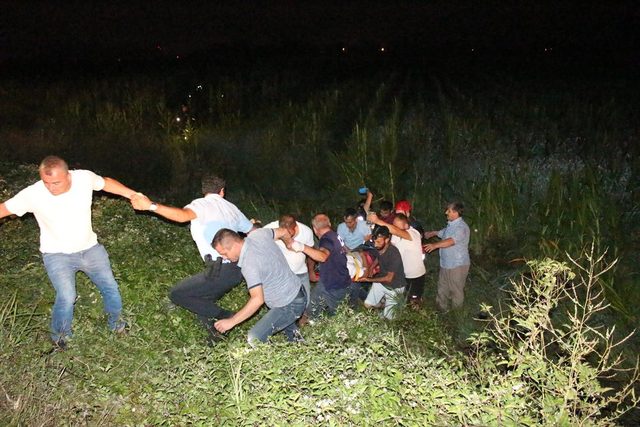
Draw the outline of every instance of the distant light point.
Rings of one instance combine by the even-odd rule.
[[[383,47],[381,47],[380,50],[380,52],[385,52],[385,48]]]

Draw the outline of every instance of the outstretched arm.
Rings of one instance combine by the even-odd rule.
[[[430,253],[436,249],[445,248],[455,245],[455,243],[454,239],[450,237],[450,238],[445,239],[435,243],[426,244],[422,247],[426,253]]]
[[[427,239],[438,236],[439,232],[438,230],[435,230],[431,231],[427,231],[424,233],[424,237]]]
[[[411,234],[406,230],[401,229],[392,224],[389,224],[380,219],[376,213],[372,212],[367,216],[367,220],[374,224],[387,227],[392,235],[395,235],[403,239],[411,241],[412,239]]]
[[[136,192],[113,178],[103,177],[105,183],[103,191],[113,194],[119,195],[128,199],[132,199],[132,196],[136,194]]]
[[[0,204],[0,219],[8,216],[13,214],[6,208],[6,206],[4,202]]]
[[[394,277],[395,273],[391,271],[390,271],[385,274],[386,275],[374,277],[368,277],[364,276],[354,281],[359,282],[368,282],[372,283],[375,282],[387,284],[392,282]]]
[[[296,252],[302,252],[314,261],[322,263],[326,261],[330,255],[330,253],[328,249],[322,247],[318,249],[293,240],[288,241],[290,242],[285,242],[287,248]]]
[[[373,193],[371,191],[367,190],[367,193],[365,202],[363,206],[364,211],[368,214],[370,211],[372,201],[373,197]]]
[[[264,295],[262,285],[258,285],[249,289],[250,298],[244,306],[230,318],[222,319],[214,323],[214,326],[219,332],[224,333],[241,323],[253,315],[257,311],[258,311],[264,302]]]
[[[187,208],[180,208],[164,205],[157,203],[153,203],[148,197],[141,193],[135,193],[131,199],[131,203],[134,209],[139,210],[144,210],[148,211],[152,210],[152,206],[155,206],[154,213],[170,220],[181,223],[191,221],[197,217],[196,213],[192,210]]]

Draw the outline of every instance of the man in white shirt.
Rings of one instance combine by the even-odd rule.
[[[308,299],[310,295],[310,276],[313,272],[314,262],[302,252],[296,252],[287,248],[284,241],[277,239],[276,243],[284,255],[287,262],[293,273],[295,273],[302,282]],[[293,215],[285,214],[280,217],[279,221],[274,221],[264,226],[264,228],[276,229],[277,228],[285,228],[293,239],[305,245],[312,247],[314,246],[313,232],[311,228],[302,223],[297,221]]]
[[[69,170],[66,161],[56,156],[48,156],[40,163],[39,172],[41,180],[24,189],[14,196],[0,205],[0,219],[13,214],[21,216],[28,212],[33,213],[40,228],[40,249],[46,271],[56,293],[51,322],[51,339],[58,349],[66,349],[66,339],[71,336],[74,305],[76,298],[76,285],[75,276],[78,271],[84,271],[101,292],[110,330],[123,333],[127,325],[121,318],[122,304],[118,285],[113,275],[108,255],[104,247],[97,242],[97,237],[92,228],[91,215],[92,196],[94,191],[103,191],[122,196],[130,199],[136,192],[113,179],[99,176],[88,170]]]
[[[238,232],[248,233],[253,230],[253,224],[235,205],[225,199],[225,180],[214,175],[206,175],[202,180],[202,192],[204,196],[194,200],[183,208],[174,207],[153,202],[143,194],[136,194],[131,201],[133,207],[138,210],[147,210],[170,220],[181,223],[189,221],[192,237],[206,266],[204,271],[183,280],[171,289],[169,296],[172,302],[196,314],[208,333],[208,343],[212,344],[222,338],[213,326],[216,320],[228,318],[234,315],[233,311],[222,308],[216,302],[243,280],[242,274],[236,262],[224,260],[211,244],[214,236],[221,229],[226,228]]]

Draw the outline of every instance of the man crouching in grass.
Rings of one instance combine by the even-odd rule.
[[[263,228],[253,232],[244,239],[237,233],[228,229],[220,229],[214,237],[212,244],[216,251],[224,258],[238,263],[246,282],[250,297],[247,303],[231,317],[219,320],[213,325],[219,332],[224,333],[248,319],[265,304],[270,309],[248,332],[248,342],[253,345],[256,341],[267,342],[270,336],[280,331],[284,331],[288,341],[302,341],[296,322],[306,308],[306,295],[300,279],[291,270],[283,254],[274,240],[291,236],[285,228],[269,229]]]

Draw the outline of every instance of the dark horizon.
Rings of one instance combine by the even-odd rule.
[[[406,1],[391,2],[283,2],[251,1],[235,3],[191,2],[187,5],[169,1],[141,2],[70,2],[63,4],[41,1],[11,1],[3,6],[5,28],[0,37],[0,62],[4,67],[48,65],[99,64],[125,62],[200,60],[210,55],[303,56],[307,55],[372,57],[377,54],[403,61],[420,60],[429,56],[459,58],[487,55],[523,57],[542,55],[590,60],[617,58],[624,62],[637,61],[639,9],[635,1],[624,1],[611,5],[600,4],[582,5],[577,2],[519,4],[522,2],[493,2],[479,6],[468,0],[442,2]]]

